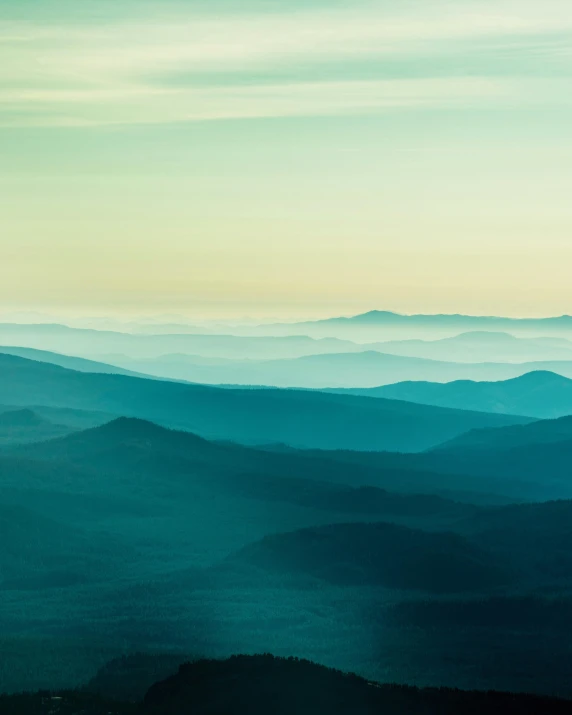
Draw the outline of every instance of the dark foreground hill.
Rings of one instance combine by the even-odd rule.
[[[443,688],[420,689],[401,685],[381,684],[297,658],[279,658],[268,655],[240,656],[222,660],[200,660],[180,666],[178,673],[151,686],[142,703],[119,702],[86,692],[41,693],[34,695],[0,696],[0,710],[3,715],[109,715],[267,715],[417,715],[563,715],[572,713],[572,701],[503,692],[462,691]]]
[[[411,451],[423,450],[452,438],[470,429],[524,423],[528,419],[423,406],[410,403],[307,391],[270,389],[266,390],[226,389],[109,374],[84,373],[0,353],[0,403],[24,406],[39,404],[47,406],[105,412],[150,420],[166,426],[187,430],[208,438],[227,439],[249,444],[267,444],[280,442],[300,447]]]
[[[460,408],[494,413],[528,415],[539,418],[554,418],[572,414],[572,380],[556,373],[537,370],[515,378],[496,382],[478,382],[467,380],[461,380],[444,383],[407,381],[366,390],[354,389],[346,391],[346,393],[408,401],[422,404],[453,408]]]
[[[168,356],[142,361],[110,357],[105,359],[137,372],[159,377],[215,385],[261,385],[288,388],[326,389],[331,388],[366,388],[392,384],[407,380],[445,382],[453,380],[504,380],[517,377],[535,370],[551,371],[572,378],[572,361],[568,360],[524,363],[504,362],[462,362],[442,361],[384,353],[377,350],[364,350],[360,352],[347,352],[310,355],[296,358],[264,360],[243,360],[212,358],[188,355],[179,360]]]
[[[383,685],[295,658],[275,658],[269,655],[233,657],[225,661],[201,661],[181,667],[178,674],[150,688],[144,700],[144,712],[150,715],[248,715],[374,715],[400,715],[407,713],[414,715],[475,715],[479,713],[511,715],[550,715],[554,713],[571,713],[572,703],[562,701],[500,693],[474,693],[443,689],[420,690],[396,685]]]

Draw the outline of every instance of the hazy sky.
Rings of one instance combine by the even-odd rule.
[[[459,312],[534,315],[572,312],[572,3],[568,0],[382,0],[370,2],[303,0],[160,0],[0,0],[0,308],[61,309],[95,312],[179,311],[194,315],[292,315],[350,313],[375,308],[417,312]]]

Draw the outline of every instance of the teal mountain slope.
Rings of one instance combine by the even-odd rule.
[[[246,361],[216,358],[205,358],[189,355],[183,356],[169,355],[154,359],[138,360],[115,356],[108,356],[108,360],[126,369],[158,377],[217,385],[257,385],[315,389],[368,387],[391,384],[406,380],[446,382],[462,379],[481,380],[500,380],[517,377],[534,370],[552,371],[572,377],[572,361],[565,361],[538,363],[459,363],[381,353],[374,349],[360,352],[323,354],[283,360]]]
[[[488,428],[472,430],[432,449],[435,451],[446,451],[451,452],[469,450],[488,450],[505,449],[529,446],[535,444],[549,444],[572,440],[572,416],[560,417],[562,418],[541,420],[525,425],[516,425],[505,427],[489,429]]]
[[[107,364],[100,362],[44,350],[0,345],[0,353],[60,366],[65,368],[82,372],[135,375],[136,373],[117,366]]]
[[[66,426],[50,422],[31,409],[24,408],[20,409],[8,409],[0,407],[0,446],[29,443],[46,440],[68,434],[71,430]]]
[[[559,361],[572,359],[572,341],[563,338],[539,337],[525,338],[502,332],[472,331],[451,337],[434,340],[414,339],[376,343],[374,348],[382,352],[406,356],[427,358],[436,360],[456,362],[510,362],[521,363],[535,361]]]
[[[456,381],[445,384],[425,382],[405,382],[364,391],[352,389],[351,394],[356,394],[387,398],[445,407],[479,410],[503,414],[525,414],[540,418],[553,418],[572,414],[572,380],[554,373],[542,371],[534,371],[514,379],[490,382]]]
[[[224,439],[253,444],[283,443],[303,447],[414,451],[426,449],[474,428],[523,423],[529,419],[430,407],[410,403],[307,391],[218,389],[211,387],[109,374],[84,373],[0,353],[0,403],[24,406],[35,404],[53,407],[105,412],[146,419],[171,427],[181,428],[209,438]]]

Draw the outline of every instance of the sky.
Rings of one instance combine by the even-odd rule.
[[[0,0],[0,311],[39,310],[94,314],[175,313],[198,317],[299,317],[355,313],[376,308],[411,313],[455,312],[528,316],[571,313],[572,217],[572,4],[567,0],[377,0],[280,0]]]

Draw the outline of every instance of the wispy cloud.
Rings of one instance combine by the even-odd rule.
[[[0,123],[94,124],[184,121],[202,119],[330,114],[378,111],[393,107],[436,106],[497,102],[505,103],[563,102],[568,94],[565,74],[572,71],[572,61],[562,37],[572,31],[572,10],[568,2],[549,0],[543,3],[505,0],[460,3],[405,3],[399,12],[384,10],[376,3],[346,11],[311,10],[277,14],[210,15],[187,13],[158,22],[136,19],[100,25],[44,26],[17,22],[0,27]],[[518,66],[511,65],[512,77],[499,78],[496,74],[460,77],[459,67],[473,54],[483,52],[483,41],[509,47],[514,55],[515,40],[520,53],[548,54],[566,70],[559,82],[542,83],[537,79],[518,75]],[[431,76],[429,60],[426,76],[384,77],[384,61],[399,58],[430,58],[446,57],[439,76]],[[341,64],[374,62],[379,76],[340,78]],[[209,87],[203,76],[218,72],[243,73],[239,84],[230,75],[225,84]],[[189,82],[176,88],[156,79],[173,73],[189,73]],[[277,76],[289,68],[297,68],[296,82]],[[193,73],[202,73],[203,80],[193,85]],[[259,72],[267,73],[264,83],[256,83]],[[317,82],[312,74],[319,66],[321,79]]]

